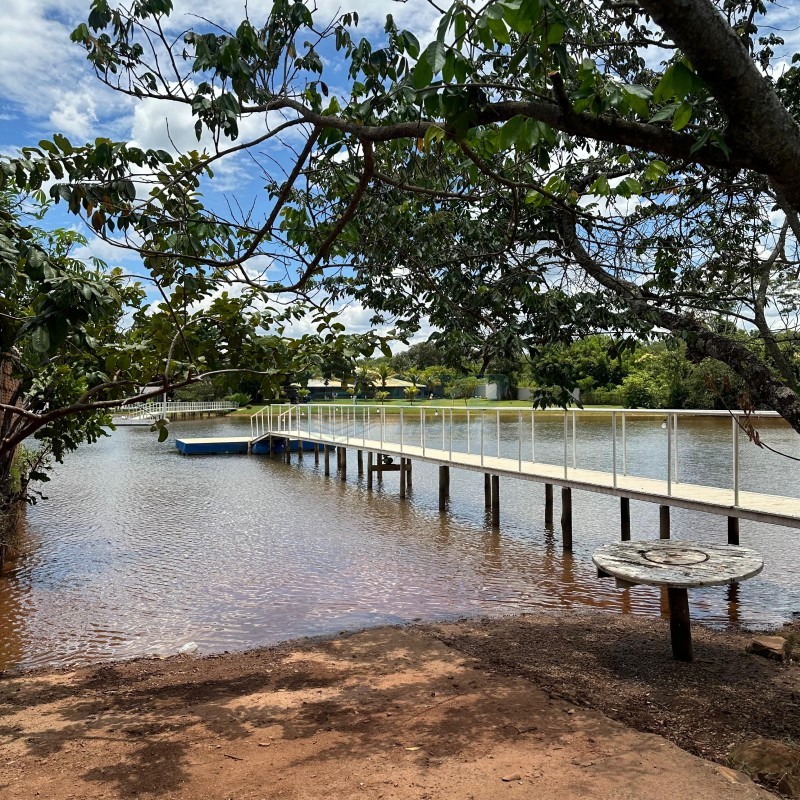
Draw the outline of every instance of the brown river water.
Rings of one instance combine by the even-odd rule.
[[[368,626],[464,616],[591,608],[653,617],[665,613],[660,590],[642,586],[623,591],[598,578],[590,556],[598,546],[619,538],[618,500],[577,490],[573,494],[574,553],[562,552],[559,532],[544,528],[544,486],[523,480],[500,479],[501,528],[493,532],[484,507],[482,474],[452,469],[449,511],[438,512],[437,466],[415,462],[413,487],[406,502],[398,499],[398,473],[388,473],[371,494],[357,475],[355,453],[350,453],[347,481],[326,477],[309,453],[302,461],[258,456],[181,456],[171,440],[161,445],[147,428],[127,427],[71,455],[45,488],[49,499],[28,510],[22,555],[0,577],[0,669],[83,664],[155,654],[173,654],[185,643],[196,642],[201,653],[238,650],[294,638]],[[781,624],[800,611],[798,530],[741,521],[741,544],[758,549],[766,559],[763,573],[734,590],[721,586],[689,593],[692,617],[712,625],[757,627]],[[730,419],[680,419],[680,479],[728,487],[731,480]],[[800,497],[800,464],[741,443],[741,488]],[[665,435],[658,418],[628,422],[628,472],[662,478],[665,473]],[[610,469],[610,439],[608,418],[579,417],[578,467]],[[725,542],[726,518],[673,508],[672,538]],[[246,417],[173,423],[172,437],[248,435]],[[537,425],[537,459],[558,464],[563,456],[563,428],[557,416]],[[632,538],[658,538],[658,506],[632,501]],[[762,421],[761,434],[771,445],[799,456],[800,439],[780,421]],[[504,451],[518,452],[516,414],[501,423]]]

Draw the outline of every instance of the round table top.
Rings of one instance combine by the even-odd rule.
[[[735,545],[712,544],[675,540],[620,541],[600,547],[593,555],[593,562],[602,572],[631,584],[643,584],[681,588],[695,588],[740,582],[756,575],[763,569],[763,559],[755,550]]]

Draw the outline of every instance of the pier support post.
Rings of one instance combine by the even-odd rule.
[[[314,456],[315,464],[319,464],[319,449],[320,445],[316,442],[314,445]]]
[[[331,448],[326,444],[322,445],[324,452],[324,472],[325,476],[330,476],[330,452]]]
[[[406,464],[405,467],[407,488],[412,488],[412,473],[413,475],[412,467],[412,463],[410,457],[405,459]]]
[[[740,537],[739,533],[740,523],[738,517],[727,517],[728,540],[728,544],[733,545],[740,545]]]
[[[272,457],[274,453],[273,441],[273,437],[270,435],[268,438],[268,454],[271,458]]]
[[[562,497],[561,528],[562,526],[562,541],[563,549],[571,551],[573,546],[572,539],[572,489],[569,487],[562,487],[561,493]]]
[[[552,527],[553,523],[553,485],[551,484],[545,483],[545,503],[544,522],[545,526],[549,526]]]
[[[449,466],[443,465],[439,465],[439,491],[438,495],[439,503],[439,511],[446,511],[446,506],[447,498],[449,494]]]
[[[383,469],[384,455],[380,452],[376,454],[377,464],[377,470],[376,468],[378,482],[382,482],[383,478]]]
[[[485,504],[485,508],[489,509],[491,506],[492,489],[491,488],[491,477],[488,473],[484,473],[484,484]]]
[[[359,477],[363,475],[363,451],[358,449],[357,454],[357,471]]]
[[[373,452],[369,451],[367,455],[367,489],[372,491],[373,485]]]
[[[338,471],[341,467],[341,447],[336,446],[336,467]]]
[[[342,481],[346,481],[347,473],[347,466],[346,459],[347,453],[346,448],[342,447],[340,450],[340,478]]]
[[[630,506],[630,498],[621,497],[620,502],[621,528],[621,541],[629,541],[631,537]]]
[[[659,508],[659,527],[660,525],[659,533],[660,539],[670,539],[670,507],[666,505],[661,505]]]
[[[667,587],[670,617],[670,628],[673,657],[680,661],[692,661],[692,643],[687,589]]]
[[[499,491],[499,475],[491,475],[491,513],[492,527],[496,529],[500,527],[500,514]]]
[[[302,462],[304,455],[304,442],[301,440],[297,440],[298,450],[298,460]]]

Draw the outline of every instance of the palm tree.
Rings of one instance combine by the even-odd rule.
[[[385,391],[386,389],[387,382],[390,378],[394,377],[396,373],[392,369],[388,363],[380,363],[372,371],[373,375],[380,381],[381,390]]]

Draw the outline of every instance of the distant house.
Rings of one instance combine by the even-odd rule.
[[[342,399],[351,397],[346,388],[342,386],[342,382],[334,379],[313,378],[308,381],[307,387],[312,401]],[[385,391],[389,392],[389,399],[404,399],[406,387],[412,386],[412,383],[394,378],[388,378],[386,382]],[[373,397],[375,392],[382,391],[380,381],[376,380],[374,386],[368,393],[368,397]],[[420,393],[425,389],[421,386]]]

